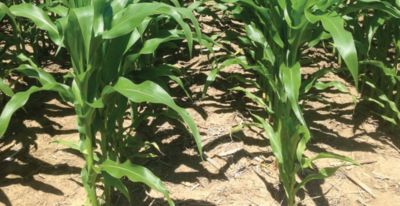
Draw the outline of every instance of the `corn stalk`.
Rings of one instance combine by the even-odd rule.
[[[116,188],[130,200],[128,191],[122,180],[123,176],[133,182],[141,182],[162,193],[171,206],[173,203],[165,186],[151,171],[144,167],[130,162],[121,150],[122,141],[130,137],[122,136],[122,125],[127,109],[132,108],[139,104],[149,103],[164,105],[171,109],[186,124],[193,135],[200,153],[202,149],[198,129],[189,114],[182,108],[175,104],[172,98],[162,87],[145,76],[136,77],[137,71],[142,69],[140,62],[142,56],[151,56],[162,43],[177,40],[186,40],[191,54],[194,39],[200,38],[199,26],[190,9],[157,2],[142,3],[119,0],[94,0],[90,1],[72,0],[66,0],[58,6],[58,14],[44,9],[30,3],[16,4],[9,8],[10,13],[19,18],[26,18],[33,22],[39,30],[46,31],[50,39],[61,48],[65,48],[69,53],[72,65],[71,80],[70,84],[61,83],[56,81],[53,76],[46,72],[25,56],[21,54],[20,59],[26,63],[14,69],[23,75],[37,80],[41,86],[32,86],[28,90],[14,94],[3,110],[0,117],[0,136],[4,135],[13,113],[27,103],[28,99],[33,93],[43,91],[53,91],[59,93],[64,100],[73,104],[75,109],[80,139],[79,144],[68,142],[64,143],[81,152],[86,160],[81,175],[83,184],[87,193],[88,204],[96,206],[100,204],[99,197],[96,191],[96,182],[101,181],[105,187],[103,197],[106,205],[111,205],[111,192]],[[175,28],[154,34],[150,33],[149,28],[153,25],[161,24],[161,19],[177,22]],[[186,20],[192,24],[196,31],[194,36],[190,26]],[[57,16],[50,19],[49,14]],[[133,81],[133,79],[142,79],[142,81]],[[96,148],[100,148],[100,152],[96,152]]]

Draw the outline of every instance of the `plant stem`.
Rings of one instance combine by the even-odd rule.
[[[95,139],[92,133],[91,123],[90,119],[90,111],[89,107],[82,106],[76,108],[76,113],[81,115],[78,115],[78,126],[80,134],[81,146],[81,151],[84,156],[86,164],[82,170],[82,181],[84,185],[88,198],[92,206],[98,206],[96,191],[96,184],[97,174],[94,168],[94,157],[93,142]]]
[[[296,201],[295,199],[296,195],[295,191],[295,187],[296,181],[295,183],[295,178],[293,178],[290,184],[290,186],[288,194],[289,194],[288,197],[288,206],[292,206],[296,205]],[[295,177],[294,175],[293,177]]]
[[[86,163],[83,169],[82,168],[82,172],[81,176],[87,196],[92,206],[97,206],[98,204],[96,192],[96,173],[93,168],[94,164],[93,163],[93,149],[91,146],[91,141],[89,137],[87,135],[81,134],[81,139],[83,136],[84,140],[84,142],[86,153],[84,156]]]

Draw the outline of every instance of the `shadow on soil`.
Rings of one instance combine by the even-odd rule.
[[[227,163],[218,168],[218,173],[211,173],[206,167],[207,161],[202,162],[194,148],[196,147],[191,136],[185,128],[176,121],[167,120],[160,118],[153,122],[150,128],[146,128],[146,131],[141,131],[148,137],[149,141],[157,143],[162,151],[165,155],[160,156],[158,160],[147,162],[149,163],[145,166],[150,168],[156,175],[160,177],[163,181],[178,184],[184,182],[197,182],[199,178],[204,177],[210,180],[227,180],[225,174],[231,164],[238,162],[241,158],[249,158],[260,155],[272,155],[268,153],[267,154],[255,152],[256,153],[250,153],[244,150],[239,150],[237,151],[229,157]],[[242,142],[247,145],[266,145],[266,141],[251,138],[246,136],[242,133],[236,133],[234,139],[228,134],[216,137],[203,146],[203,151],[207,153],[219,145],[232,142]],[[166,121],[173,125],[173,129],[165,129],[157,132],[158,125]],[[191,172],[176,172],[177,168],[183,166],[190,168]],[[163,139],[159,137],[176,137],[174,138],[169,138],[167,143],[163,143]],[[182,152],[189,148],[193,148],[193,152]]]
[[[327,151],[312,143],[322,143],[330,146],[337,150],[346,151],[357,151],[376,152],[377,146],[364,142],[357,141],[359,137],[366,136],[380,141],[383,143],[395,148],[398,152],[400,147],[400,139],[395,135],[399,132],[399,129],[395,129],[372,114],[371,109],[366,105],[361,103],[354,107],[354,104],[350,103],[337,103],[333,100],[326,97],[320,96],[321,97],[311,100],[324,104],[322,108],[315,109],[309,106],[305,106],[305,118],[309,123],[313,137],[309,145],[309,149],[315,152],[325,152]],[[334,124],[343,125],[347,127],[351,127],[354,134],[350,137],[342,137],[339,133],[327,127],[327,123],[321,123],[324,121],[330,121]],[[371,117],[375,120],[379,120],[374,123],[377,127],[375,132],[368,132],[360,126]],[[357,131],[362,133],[355,134],[356,130]],[[327,92],[331,93],[334,91],[329,91]]]
[[[0,202],[7,206],[12,204],[9,199],[1,188],[9,185],[18,184],[32,188],[38,191],[60,195],[64,195],[61,190],[34,178],[35,175],[42,174],[56,175],[69,174],[75,174],[80,172],[80,168],[74,167],[64,164],[57,164],[53,165],[32,156],[30,152],[38,147],[36,141],[39,134],[48,134],[50,137],[58,134],[66,134],[75,133],[75,130],[63,130],[61,125],[51,120],[50,117],[62,117],[74,114],[72,109],[60,107],[56,105],[47,103],[37,103],[40,102],[48,102],[56,97],[51,94],[44,93],[37,95],[33,95],[29,103],[24,109],[17,112],[13,117],[8,130],[5,136],[0,142],[0,162],[1,166],[0,171]],[[23,123],[28,120],[36,122],[38,126],[30,127]]]
[[[378,120],[377,123],[378,128],[377,128],[376,132],[368,132],[370,133],[365,132],[356,136],[357,137],[364,135],[367,135],[373,138],[381,141],[384,143],[397,148],[394,148],[398,151],[400,151],[400,137],[399,139],[398,135],[400,132],[400,127],[397,127],[387,122],[386,122],[374,113],[373,112],[374,110],[370,109],[371,105],[370,105],[366,103],[362,102],[356,106],[355,111],[355,127],[357,128],[365,121],[370,117],[374,117],[374,119]]]
[[[354,118],[346,118],[346,116],[351,115],[355,112],[351,108],[352,104],[350,103],[340,104],[326,100],[322,98],[316,99],[316,101],[325,105],[321,108],[316,109],[306,105],[304,115],[310,127],[313,137],[308,147],[311,151],[319,153],[322,152],[327,152],[326,150],[313,143],[321,143],[329,146],[337,150],[346,151],[364,151],[375,152],[376,146],[369,144],[365,142],[361,142],[357,141],[357,136],[349,138],[344,137],[340,134],[327,126],[329,124],[338,124],[342,125],[351,126],[355,124]],[[326,121],[330,121],[331,123],[326,123]],[[334,127],[337,125],[331,125]]]

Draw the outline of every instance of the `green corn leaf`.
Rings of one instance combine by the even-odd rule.
[[[3,110],[0,116],[0,138],[3,137],[7,129],[12,116],[16,111],[25,105],[32,94],[39,91],[43,90],[44,89],[34,86],[33,86],[26,91],[17,93],[8,101]]]
[[[139,165],[133,164],[129,161],[127,161],[121,164],[108,159],[99,166],[101,170],[107,173],[113,177],[119,179],[123,177],[127,177],[130,181],[135,182],[139,182],[143,183],[152,188],[162,193],[167,200],[170,206],[175,205],[172,201],[169,196],[169,192],[159,178],[152,173],[151,171],[144,167]]]
[[[54,143],[59,144],[73,150],[80,152],[80,147],[78,143],[76,142],[63,140],[59,139],[61,140],[56,140],[51,143]]]
[[[43,85],[56,82],[56,81],[52,75],[48,73],[43,70],[40,70],[31,65],[25,64],[23,64],[18,67],[15,70],[21,73],[25,76],[36,79]]]
[[[328,73],[329,73],[331,69],[329,68],[323,68],[312,74],[307,80],[302,82],[301,93],[301,94],[305,94],[309,92],[315,85],[318,79],[322,77]]]
[[[176,30],[171,30],[173,31],[167,31],[167,32],[163,34],[160,31],[161,35],[160,33],[159,37],[153,38],[146,40],[142,48],[139,53],[142,54],[153,54],[159,46],[163,43],[168,42],[174,40],[180,39],[179,35],[178,35]]]
[[[53,40],[55,44],[60,45],[62,45],[62,40],[60,35],[59,34],[57,27],[51,20],[47,14],[40,8],[32,4],[28,3],[22,3],[24,4],[19,4],[11,6],[10,8],[10,12],[14,15],[18,17],[22,17],[27,18],[34,22],[38,28],[46,31],[49,33],[49,37]]]
[[[68,17],[68,21],[66,25],[64,37],[65,38],[66,46],[71,55],[72,63],[73,63],[76,74],[81,74],[86,71],[89,67],[88,63],[90,58],[95,58],[95,55],[89,55],[91,51],[95,51],[99,48],[91,48],[92,39],[93,19],[93,10],[89,7],[79,8],[71,9]],[[95,54],[95,52],[92,53]]]
[[[130,35],[129,41],[128,42],[125,47],[124,52],[125,55],[133,45],[139,40],[140,40],[140,39],[143,34],[139,32],[139,30],[137,29],[133,31]],[[142,23],[141,27],[146,28],[150,20],[149,18],[146,22],[146,20]]]
[[[171,14],[175,11],[171,9],[172,7],[166,4],[160,3],[136,3],[128,6],[115,15],[113,20],[111,29],[103,33],[103,38],[107,39],[111,39],[128,34],[138,27],[144,19],[152,15],[159,14]],[[130,15],[134,13],[136,15]]]
[[[269,113],[272,114],[274,113],[272,109],[265,103],[263,99],[257,96],[253,93],[249,91],[242,87],[236,87],[231,90],[238,91],[240,91],[244,93],[246,96],[248,98],[258,105],[260,107],[264,109]]]
[[[283,164],[284,156],[283,158],[282,143],[280,137],[278,136],[270,124],[263,118],[257,115],[253,114],[252,115],[260,124],[265,133],[265,138],[267,138],[269,140],[271,145],[272,151],[280,164]]]
[[[359,163],[358,163],[352,159],[348,157],[332,153],[323,152],[318,154],[314,157],[305,159],[304,160],[302,164],[302,168],[312,168],[312,163],[317,160],[324,159],[336,159],[345,162],[350,163],[355,165],[359,165]]]
[[[186,88],[185,87],[183,82],[181,78],[174,74],[179,72],[179,69],[171,65],[163,65],[153,69],[151,69],[145,70],[139,73],[139,76],[143,78],[140,79],[154,81],[159,79],[159,77],[167,77],[169,78],[177,84],[184,91],[187,96],[187,97],[191,98],[190,94]]]
[[[217,75],[218,77],[219,72],[228,67],[229,66],[237,64],[243,66],[241,67],[247,68],[249,67],[246,61],[245,57],[241,56],[237,57],[233,57],[229,58],[219,65],[211,70],[210,74],[208,74],[206,82],[204,83],[202,95],[204,97],[206,94],[210,85],[214,82],[215,82]]]
[[[357,0],[352,4],[348,6],[345,7],[343,13],[345,14],[349,14],[355,12],[359,12],[362,10],[370,10],[372,9],[376,11],[381,11],[386,13],[393,17],[398,18],[400,18],[400,9],[398,4],[397,7],[388,1],[374,0]]]
[[[70,92],[69,87],[63,84],[57,82],[50,74],[39,68],[27,57],[23,55],[18,55],[21,60],[29,62],[31,64],[24,64],[15,69],[17,71],[25,75],[25,76],[37,79],[42,85],[42,87],[31,86],[28,90],[14,94],[10,100],[5,106],[0,116],[0,138],[4,135],[7,129],[12,116],[16,111],[25,105],[32,94],[41,91],[53,91],[58,92],[63,99],[70,102],[73,98]]]
[[[306,149],[307,144],[311,138],[311,135],[309,130],[308,127],[307,127],[303,125],[299,125],[294,135],[294,138],[291,139],[293,139],[297,137],[300,137],[300,139],[297,146],[296,152],[297,160],[301,163],[304,158],[303,159],[303,155]]]
[[[400,120],[400,107],[392,100],[380,89],[373,83],[372,82],[368,80],[364,82],[377,93],[377,97],[367,97],[366,100],[375,104],[385,111],[386,114],[377,114],[380,116],[385,120],[395,125],[397,125]],[[388,112],[389,113],[391,114],[389,116]]]
[[[378,114],[382,119],[386,121],[391,123],[392,124],[397,126],[398,124],[398,122],[396,121],[400,121],[400,119],[398,118],[399,120],[395,121],[397,120],[395,119],[386,115]]]
[[[68,15],[68,8],[64,6],[60,5],[57,5],[53,7],[48,7],[48,9],[49,11],[54,13],[62,17],[64,17]]]
[[[399,108],[398,106],[400,105],[396,105],[396,103],[388,98],[388,96],[384,94],[380,94],[382,95],[379,95],[379,99],[384,102],[388,104],[389,106],[390,107],[386,109],[390,109],[390,111],[394,113],[398,120],[400,120],[400,113]]]
[[[332,81],[328,82],[318,82],[313,86],[317,89],[320,90],[324,90],[328,88],[332,88],[336,89],[341,92],[346,93],[348,93],[349,92],[347,88],[342,82],[336,81]]]
[[[300,65],[301,64],[297,63],[291,67],[289,67],[284,64],[281,65],[279,70],[280,72],[280,77],[286,93],[294,113],[300,122],[304,125],[306,125],[305,121],[303,116],[298,102],[299,100],[299,96],[301,84],[301,80]]]
[[[338,15],[334,13],[333,14],[320,16],[320,20],[323,26],[332,36],[335,45],[353,77],[353,79],[355,82],[356,88],[358,88],[358,76],[359,72],[358,63],[358,58],[354,39],[351,33],[347,31],[344,27],[344,22],[343,18]]]
[[[171,17],[179,24],[183,31],[187,40],[190,54],[192,54],[193,39],[193,35],[191,31],[190,27],[184,20],[185,17],[191,20],[199,37],[201,35],[198,23],[194,17],[190,10],[183,8],[176,8],[166,4],[157,2],[158,3],[138,3],[132,4],[122,10],[114,16],[111,29],[103,33],[103,38],[107,39],[111,39],[128,34],[135,30],[145,19],[153,15],[159,14],[163,14]]]
[[[23,64],[16,68],[14,70],[22,74],[27,77],[37,79],[43,86],[48,85],[55,85],[55,87],[57,91],[65,101],[72,101],[72,96],[67,85],[57,82],[53,76],[49,73],[40,68],[28,57],[23,54],[21,54],[17,56],[21,61],[29,63],[30,64]]]
[[[177,30],[170,30],[172,31],[160,32],[160,34],[156,37],[152,38],[145,41],[143,46],[139,52],[129,55],[125,58],[125,63],[126,67],[131,65],[134,64],[141,55],[150,54],[154,54],[155,52],[159,47],[162,43],[169,42],[175,40],[181,39],[183,38],[178,35]]]
[[[129,0],[114,0],[112,1],[111,2],[111,6],[112,10],[115,14],[119,12],[124,8],[126,7],[126,6],[129,2]]]
[[[106,172],[102,172],[102,177],[103,175],[105,185],[108,185],[114,187],[126,197],[129,202],[131,202],[131,198],[129,194],[128,188],[124,185],[120,178],[116,178],[112,176]]]
[[[211,70],[211,71],[208,75],[205,83],[204,83],[202,95],[203,99],[206,96],[208,89],[213,82],[215,82],[216,79],[218,75],[221,70],[221,68],[216,67]]]
[[[1,92],[9,97],[11,97],[15,94],[14,93],[10,87],[10,86],[6,84],[2,78],[0,78],[0,90]]]
[[[365,99],[368,101],[374,103],[382,109],[385,109],[385,104],[384,104],[380,101],[376,99],[369,97]]]
[[[386,76],[391,77],[396,77],[397,75],[397,73],[395,69],[391,68],[386,66],[384,62],[376,60],[363,60],[365,61],[360,61],[360,65],[368,65],[376,67],[382,70],[382,71]]]
[[[177,8],[177,12],[178,11],[180,15],[186,19],[190,20],[191,23],[194,28],[196,34],[196,38],[199,39],[203,39],[203,35],[201,31],[200,25],[193,13],[193,10],[195,10],[197,6],[198,5],[202,3],[199,1],[191,4],[188,8],[182,7]],[[185,35],[188,40],[190,39],[190,37],[185,31]]]
[[[180,7],[180,4],[178,0],[170,0],[173,4],[174,6],[179,7]]]
[[[165,105],[169,107],[179,114],[179,115],[188,126],[192,134],[197,145],[198,150],[200,155],[202,155],[202,147],[201,138],[197,127],[187,111],[175,104],[175,103],[171,97],[163,88],[156,84],[150,81],[146,81],[140,84],[136,84],[126,78],[120,77],[116,84],[111,88],[126,97],[131,101],[137,103],[141,103],[146,102]]]
[[[0,2],[0,21],[2,21],[2,20],[6,14],[7,16],[9,12],[9,11],[8,7],[3,3]]]
[[[313,180],[316,180],[325,179],[335,174],[335,172],[340,168],[338,167],[330,167],[328,168],[324,168],[320,169],[317,173],[311,174],[307,176],[297,185],[296,184],[295,193],[296,193],[302,188],[309,182]]]
[[[0,139],[4,135],[7,129],[10,122],[12,116],[17,110],[21,108],[25,105],[32,94],[41,91],[54,91],[59,93],[63,93],[65,92],[65,88],[64,86],[57,83],[53,83],[51,84],[47,84],[42,87],[38,87],[34,86],[30,87],[28,90],[14,94],[10,100],[7,103],[3,109],[3,110],[0,116]]]
[[[95,35],[96,37],[104,31],[105,24],[104,26],[104,19],[103,15],[105,12],[106,7],[108,4],[107,5],[108,0],[96,0],[92,2],[93,6],[93,31]]]
[[[266,44],[266,40],[264,35],[258,28],[253,25],[246,25],[246,32],[249,38],[253,41],[258,43],[262,45],[264,45]]]

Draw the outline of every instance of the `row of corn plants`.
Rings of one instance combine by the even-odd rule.
[[[301,109],[301,98],[313,85],[315,81],[302,81],[301,70],[301,53],[305,48],[312,47],[325,37],[332,38],[335,45],[351,73],[356,84],[358,80],[358,63],[357,54],[352,34],[345,29],[343,17],[334,9],[339,5],[337,1],[322,2],[318,1],[265,1],[235,0],[233,1],[224,1],[228,7],[228,12],[244,24],[243,28],[231,35],[234,38],[238,37],[236,41],[244,51],[244,56],[235,56],[222,63],[223,67],[232,64],[239,64],[246,70],[255,74],[255,79],[243,80],[259,91],[255,94],[242,87],[235,87],[234,90],[242,91],[263,110],[262,114],[252,114],[254,120],[251,125],[261,128],[264,132],[264,137],[269,140],[274,155],[278,163],[280,181],[285,191],[287,205],[294,205],[296,201],[296,193],[311,180],[326,178],[334,173],[339,167],[321,168],[317,172],[306,175],[299,183],[296,178],[298,173],[312,166],[314,161],[323,158],[334,158],[353,163],[352,159],[329,153],[323,153],[311,158],[304,155],[306,147],[311,135]]]
[[[64,101],[73,104],[77,117],[77,127],[80,138],[79,143],[61,142],[81,152],[86,162],[81,173],[82,182],[87,193],[87,204],[94,205],[104,204],[111,205],[113,191],[117,190],[130,199],[128,190],[122,181],[124,177],[134,182],[141,182],[162,193],[171,206],[173,203],[165,186],[151,171],[142,166],[131,163],[125,147],[131,139],[124,126],[126,111],[130,110],[131,125],[136,124],[136,118],[140,119],[139,108],[149,104],[159,104],[164,105],[187,125],[197,144],[199,152],[201,152],[200,134],[190,115],[182,108],[175,104],[172,98],[161,85],[161,82],[150,81],[162,75],[171,76],[171,68],[167,65],[162,65],[155,69],[152,56],[162,43],[185,39],[191,52],[194,40],[200,38],[199,26],[190,8],[180,7],[177,1],[175,5],[159,2],[151,2],[94,0],[90,1],[68,0],[57,4],[57,10],[50,10],[31,3],[16,4],[9,7],[2,4],[2,12],[13,19],[23,19],[31,21],[39,29],[47,32],[48,36],[59,49],[65,48],[69,54],[72,66],[72,70],[65,82],[59,82],[50,74],[46,72],[25,55],[19,55],[19,59],[24,63],[12,71],[36,80],[39,85],[34,85],[24,91],[14,94],[3,110],[0,117],[0,136],[4,135],[14,112],[25,105],[32,94],[41,91],[52,91],[58,93]],[[104,185],[104,194],[99,196],[96,191],[96,185],[99,181]],[[165,27],[166,24],[174,26]]]
[[[301,175],[304,171],[313,167],[313,162],[322,158],[332,158],[354,164],[358,164],[349,158],[330,153],[321,153],[313,157],[307,157],[303,154],[312,135],[303,116],[302,105],[309,91],[313,88],[320,90],[331,86],[343,91],[343,85],[336,82],[321,82],[317,79],[334,70],[330,68],[321,69],[304,80],[301,73],[303,54],[305,50],[318,46],[323,43],[331,43],[351,75],[357,89],[359,85],[359,67],[365,64],[379,66],[375,60],[359,61],[356,44],[360,43],[353,35],[359,36],[355,27],[349,19],[356,21],[357,25],[370,32],[371,28],[359,20],[360,13],[368,14],[377,21],[383,19],[374,15],[381,13],[394,19],[398,14],[398,9],[394,3],[378,1],[357,1],[353,2],[343,1],[285,0],[271,1],[253,0],[223,0],[218,2],[217,8],[221,8],[225,15],[229,15],[234,19],[239,21],[238,28],[227,31],[227,37],[222,39],[221,42],[236,43],[242,50],[239,55],[237,51],[232,52],[231,56],[221,58],[218,65],[210,75],[207,84],[215,80],[218,71],[232,64],[238,64],[246,71],[254,74],[254,79],[246,79],[239,76],[232,77],[248,86],[250,90],[240,86],[233,88],[234,91],[242,92],[262,110],[250,111],[254,121],[246,125],[260,127],[264,132],[264,137],[269,140],[274,155],[278,163],[279,176],[286,194],[287,205],[296,205],[296,193],[310,181],[317,179],[323,179],[332,175],[339,167],[320,168],[314,172]],[[373,100],[398,117],[398,89],[398,79],[397,70],[389,69],[391,73],[376,71],[382,76],[389,76],[384,81],[390,80],[391,84],[384,83],[386,91],[390,94],[390,98],[379,94],[380,103],[370,94],[365,94],[366,98]],[[382,54],[380,49],[387,51],[397,46],[396,32],[399,28],[398,20],[391,19],[390,23],[385,24],[384,28],[391,31],[381,31],[390,42],[383,45],[387,48],[378,47],[374,52]],[[365,81],[367,77],[363,71],[362,83],[374,87],[370,81]],[[386,38],[377,36],[378,41]],[[303,177],[298,181],[297,175]],[[387,58],[384,53],[382,57]]]
[[[362,96],[362,101],[366,103],[372,110],[375,113],[394,127],[400,127],[400,32],[400,1],[371,1],[369,2],[364,2],[362,6],[370,8],[368,9],[357,10],[356,7],[352,8],[347,8],[342,11],[346,14],[349,14],[350,19],[349,23],[352,27],[352,32],[358,34],[356,37],[357,47],[359,47],[360,69],[360,92]],[[371,10],[380,6],[383,9]]]
[[[162,114],[182,120],[194,137],[200,156],[202,151],[200,135],[194,122],[187,112],[176,104],[168,93],[168,81],[172,80],[186,91],[182,82],[173,66],[163,63],[157,52],[160,48],[171,49],[168,45],[185,42],[191,55],[194,42],[204,43],[206,38],[201,32],[193,11],[201,5],[200,1],[184,6],[178,1],[86,0],[48,0],[31,2],[9,1],[0,4],[0,20],[6,19],[13,33],[12,37],[16,50],[16,61],[22,64],[10,71],[15,74],[35,80],[35,84],[21,92],[14,93],[8,85],[1,81],[0,90],[10,97],[0,116],[0,136],[7,136],[6,130],[14,113],[25,105],[32,94],[43,91],[57,92],[63,100],[73,105],[77,116],[77,127],[80,139],[79,143],[58,141],[80,152],[86,161],[81,174],[89,205],[111,205],[116,190],[130,200],[130,195],[124,180],[143,183],[162,193],[170,205],[174,204],[161,180],[145,167],[131,162],[139,150],[132,129],[139,127],[141,122],[148,117]],[[312,136],[302,110],[302,105],[313,88],[321,89],[332,86],[340,90],[344,86],[334,82],[321,82],[317,79],[334,70],[330,68],[322,69],[305,79],[302,73],[304,51],[324,44],[336,50],[343,67],[349,72],[355,87],[359,89],[364,99],[377,105],[379,114],[386,120],[398,125],[400,120],[399,111],[400,84],[398,65],[400,48],[399,31],[399,1],[360,0],[356,1],[330,0],[275,0],[271,1],[255,0],[221,0],[210,2],[216,8],[235,21],[235,29],[226,32],[226,37],[215,40],[220,46],[227,42],[238,45],[242,52],[233,52],[224,56],[209,77],[205,87],[209,86],[221,69],[233,64],[238,64],[246,71],[254,74],[252,79],[235,76],[239,82],[251,86],[251,91],[241,85],[232,89],[237,92],[242,92],[258,106],[259,110],[251,111],[252,121],[246,124],[264,131],[263,135],[269,142],[278,164],[280,180],[285,192],[287,206],[296,205],[296,194],[310,181],[330,177],[340,167],[315,168],[315,160],[331,158],[341,160],[345,163],[358,164],[352,159],[332,153],[320,153],[313,157],[306,156],[307,144]],[[62,83],[41,68],[37,56],[43,44],[54,50],[54,55],[59,56],[66,50],[73,68]],[[33,53],[25,51],[26,37],[32,37],[29,41],[33,47]],[[98,182],[104,186],[102,195],[96,191]],[[311,173],[304,170],[313,169]]]

